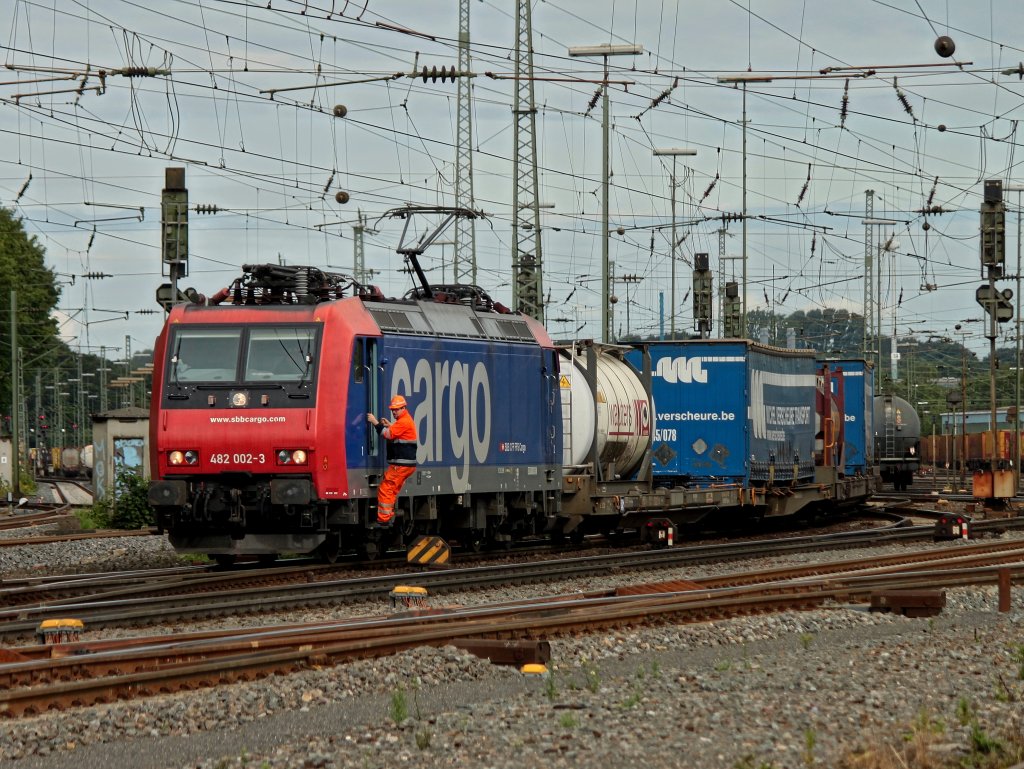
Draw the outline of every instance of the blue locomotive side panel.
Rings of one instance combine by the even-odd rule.
[[[417,464],[433,493],[467,493],[477,484],[506,489],[555,488],[561,475],[554,471],[561,456],[561,429],[556,377],[552,376],[553,352],[537,345],[477,340],[386,335],[379,340],[379,402],[384,405],[392,395],[405,395],[418,432]],[[357,467],[358,457],[366,455],[365,468],[384,467],[384,445],[363,453],[362,448],[373,441],[358,398],[348,404],[347,423],[356,428],[347,430],[346,445],[350,468]]]
[[[657,409],[655,438],[653,444],[653,473],[661,481],[703,485],[728,482],[743,484],[792,480],[796,462],[798,478],[814,477],[815,362],[813,355],[779,351],[741,341],[691,340],[683,342],[651,343],[653,399]]]
[[[845,445],[844,449],[845,473],[849,475],[866,474],[873,463],[874,448],[873,443],[873,379],[870,369],[864,359],[829,360],[829,364],[842,372],[844,385]]]

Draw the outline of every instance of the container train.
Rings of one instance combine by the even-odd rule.
[[[871,392],[863,361],[817,361],[812,351],[781,350],[744,340],[697,340],[614,347],[587,342],[556,346],[538,321],[506,310],[475,286],[423,286],[390,300],[377,289],[316,268],[246,264],[243,275],[212,298],[173,305],[156,344],[150,433],[151,469],[150,501],[174,548],[230,561],[234,556],[316,552],[329,560],[346,550],[372,555],[426,533],[475,547],[504,544],[532,536],[579,538],[587,533],[799,514],[864,500],[879,487],[871,455]],[[398,394],[405,395],[418,430],[417,470],[401,491],[393,529],[375,527],[376,490],[385,469],[385,446],[365,419]]]
[[[30,461],[35,474],[40,477],[60,476],[70,478],[91,478],[93,473],[94,457],[94,449],[91,443],[80,447],[74,446],[59,448],[30,448]]]

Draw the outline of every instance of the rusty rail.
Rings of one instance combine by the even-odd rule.
[[[141,598],[129,587],[101,593],[90,601],[58,600],[35,606],[21,606],[0,610],[0,637],[32,633],[41,620],[72,616],[83,620],[92,628],[112,624],[148,624],[172,618],[199,618],[244,613],[282,611],[298,606],[325,605],[381,598],[397,584],[415,583],[427,587],[433,593],[480,588],[497,584],[540,582],[606,573],[612,563],[619,568],[650,569],[680,566],[679,559],[664,559],[662,551],[546,561],[500,566],[490,566],[440,572],[420,572],[375,576],[369,578],[304,582],[296,584],[256,584],[243,589],[221,589],[231,583],[231,575],[209,574],[195,580],[212,592],[197,594],[193,585],[184,591],[173,580],[158,591],[167,594]],[[963,545],[938,550],[912,551],[899,555],[851,560],[732,575],[701,581],[708,586],[735,584],[827,574],[843,570],[854,572],[880,568],[881,563],[897,569],[903,564],[945,558],[987,554],[992,558],[1014,559],[1024,543],[1011,541]],[[710,560],[703,548],[689,559],[698,562]],[[762,542],[759,553],[766,552]],[[718,545],[711,551],[720,552]]]
[[[1007,585],[1024,580],[1024,560],[1019,552],[1012,564],[966,566],[970,559],[957,554],[940,568],[921,569],[918,563],[861,574],[840,571],[834,576],[771,581],[741,586],[663,591],[661,582],[650,586],[650,592],[545,598],[499,605],[322,624],[236,631],[219,636],[215,633],[178,636],[172,641],[155,643],[153,638],[101,643],[91,654],[81,654],[89,643],[50,647],[57,658],[14,661],[0,667],[0,714],[17,715],[41,712],[46,709],[98,703],[197,686],[206,686],[361,658],[382,656],[420,645],[444,645],[456,639],[545,640],[565,634],[642,624],[698,622],[773,611],[814,609],[828,602],[865,601],[877,589],[915,589],[984,584]],[[991,558],[989,553],[978,553],[976,559]]]

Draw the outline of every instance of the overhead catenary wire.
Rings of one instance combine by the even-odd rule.
[[[231,147],[231,142],[240,139],[240,131],[233,136],[226,133],[226,125],[222,121],[217,137],[218,149],[187,151],[187,145],[180,144],[175,154],[203,156],[216,159],[218,155],[224,158],[223,168],[213,163],[204,173],[220,176],[225,180],[236,179],[251,179],[268,191],[277,185],[282,204],[262,207],[271,217],[256,213],[269,228],[275,226],[272,212],[274,208],[287,213],[287,218],[280,217],[282,225],[305,232],[313,231],[316,220],[299,214],[304,203],[319,208],[322,197],[323,179],[334,169],[343,168],[350,183],[365,186],[360,180],[372,175],[360,175],[357,169],[344,168],[346,164],[329,161],[321,163],[312,155],[301,160],[294,156],[287,168],[271,174],[258,166],[260,148],[247,137],[240,142],[245,144],[245,152],[241,153]],[[443,192],[450,145],[426,133],[419,108],[408,104],[401,109],[412,111],[411,120],[405,127],[404,136],[390,130],[396,146],[410,146],[408,142],[418,142],[422,158],[430,168],[429,177],[414,170],[410,161],[413,153],[406,151],[404,160],[395,168],[399,169],[397,178],[378,175],[375,181],[378,189],[365,192],[382,206],[402,200],[403,193],[435,197]],[[760,132],[766,140],[765,148],[779,147],[789,163],[798,164],[803,169],[809,161],[812,165],[812,175],[816,180],[819,176],[818,167],[827,168],[827,175],[834,175],[846,167],[856,167],[861,174],[862,184],[876,184],[881,179],[885,164],[891,161],[893,155],[886,156],[881,145],[873,148],[878,154],[872,158],[870,152],[860,155],[835,156],[832,151],[839,146],[831,147],[823,143],[820,128],[817,135],[808,136],[807,144],[801,144],[785,131],[775,130],[767,125],[750,128]],[[620,219],[642,219],[648,206],[642,200],[656,201],[665,197],[657,185],[644,183],[640,166],[635,164],[630,170],[618,169],[618,176],[615,180],[616,189],[621,192],[621,205],[625,209],[618,214]],[[656,75],[648,67],[648,83],[637,77],[639,84],[637,94],[623,95],[623,113],[632,107],[634,114],[665,90],[665,86],[656,80],[671,68],[677,69],[673,56],[662,57],[660,72]],[[247,111],[249,102],[253,97],[251,87],[243,87],[243,81],[236,76],[242,71],[241,67],[234,73],[226,72],[227,77],[217,83],[217,93],[209,94],[220,102],[219,114],[223,115],[224,99],[231,98],[236,110]],[[571,173],[565,173],[565,167],[558,168],[553,164],[543,172],[545,183],[553,190],[563,187],[567,189],[585,188],[593,182],[593,172],[580,162]],[[592,217],[571,211],[560,210],[552,215],[562,232],[575,232],[580,237],[593,238]],[[723,192],[728,195],[737,188],[734,177],[730,176],[727,168],[719,168],[712,173],[694,176],[702,181],[701,188],[718,178],[712,194],[705,203],[714,204],[713,211],[718,209],[717,201]],[[977,194],[970,183],[960,183],[954,178],[945,179],[937,197],[942,205],[960,201],[960,208],[970,208],[962,204]],[[300,19],[300,5],[294,5],[285,16],[303,22],[307,27],[306,31],[296,28],[296,34],[302,32],[311,43],[305,59],[309,62],[318,61],[319,54],[314,55],[320,33],[313,24],[317,19]],[[674,97],[659,104],[657,112],[679,115],[698,120],[721,120],[721,114],[708,113],[705,117]],[[916,173],[916,167],[930,161],[919,153],[910,150],[896,157],[908,159],[901,172],[906,172],[908,181],[915,178],[920,185],[925,179],[929,185],[935,175],[926,171],[922,174]],[[239,24],[237,28],[247,30],[243,42],[251,54],[257,52],[250,48],[253,27],[249,24],[266,24],[270,14],[260,14],[262,18],[255,23],[254,7],[249,4],[236,3],[231,5],[239,10],[239,22],[244,5],[246,26]],[[137,143],[140,148],[150,147],[155,139],[159,143],[177,135],[173,131],[160,132],[151,124],[144,124]],[[387,122],[374,118],[367,121],[353,119],[344,121],[345,130],[365,130],[367,134],[380,133]],[[629,152],[631,145],[639,143],[624,123],[614,126],[616,140],[623,152]],[[210,84],[186,83],[174,77],[179,100],[183,89],[191,91],[183,98],[190,99],[199,98],[199,89],[211,90]],[[294,101],[282,109],[321,114],[316,111],[325,107],[329,110],[330,104]],[[847,117],[848,125],[850,120],[889,120],[896,125],[911,125],[911,120],[893,120],[891,116],[852,113]],[[805,117],[813,110],[820,117],[824,99],[802,98],[800,112]],[[807,195],[800,196],[802,207],[805,202],[808,216],[823,216],[822,206],[813,199],[810,188]],[[780,206],[790,205],[799,195],[795,189],[788,195],[767,195],[766,200],[775,202]],[[109,151],[95,146],[104,142],[89,139],[77,142],[82,151],[91,154]],[[736,148],[723,142],[713,149],[718,158],[736,154]],[[835,125],[840,125],[838,97],[828,107]],[[541,106],[544,115],[562,114],[558,105],[550,103]],[[361,25],[352,26],[351,21],[334,21],[342,27],[367,29],[367,17],[363,17]],[[695,78],[683,80],[682,85],[704,88],[708,85]],[[454,40],[436,36],[430,43],[453,46]],[[765,89],[755,89],[766,93],[760,98],[783,99]],[[558,71],[557,56],[547,60],[552,71]],[[870,143],[872,130],[868,129],[861,137]],[[41,109],[34,115],[42,121],[48,119]],[[145,83],[140,81],[141,89],[135,88],[142,95],[148,90]],[[302,121],[303,130],[313,127],[312,121]],[[339,123],[328,120],[332,133]],[[629,19],[629,26],[634,28],[637,22],[635,17]],[[780,212],[765,210],[765,216],[774,216]],[[226,44],[222,46],[225,56],[232,47]],[[497,61],[497,49],[493,48],[489,51]],[[133,151],[125,144],[125,158]],[[292,147],[281,145],[285,152],[292,153]],[[78,106],[68,110],[69,117],[78,110]],[[83,179],[87,173],[86,166],[81,166]],[[111,123],[112,132],[120,129],[116,124]],[[863,132],[865,127],[861,123],[855,128]],[[212,53],[215,48],[211,42],[207,50]],[[23,174],[15,187],[25,182]],[[736,127],[736,119],[730,119],[728,123]],[[392,19],[389,23],[401,24],[401,20]],[[257,56],[247,56],[247,60],[255,61]],[[252,208],[245,206],[234,206],[240,210]],[[949,238],[961,237],[952,231]],[[500,160],[500,153],[496,152],[493,159]],[[179,132],[175,140],[180,143],[182,138]],[[480,104],[488,102],[485,93]],[[906,81],[901,77],[900,86],[904,87]],[[691,70],[684,70],[685,75],[693,74]],[[871,171],[871,163],[876,165],[875,172]],[[46,141],[50,141],[50,133],[48,128]],[[325,75],[321,73],[314,76],[322,79]],[[761,153],[766,163],[767,153]],[[802,43],[809,51],[812,46]],[[494,197],[493,202],[497,204],[501,201]],[[494,91],[492,95],[496,97],[500,92]],[[95,100],[88,105],[96,107]],[[492,103],[498,104],[499,100],[495,98]],[[651,144],[649,137],[644,143]],[[330,10],[325,6],[321,11]],[[813,92],[808,89],[808,97]],[[570,85],[565,88],[576,88]]]

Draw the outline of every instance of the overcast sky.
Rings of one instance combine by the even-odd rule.
[[[675,160],[678,237],[676,329],[693,328],[690,274],[693,253],[708,252],[718,284],[721,216],[742,211],[742,91],[718,79],[747,72],[774,79],[747,85],[748,307],[786,313],[825,307],[864,308],[865,190],[874,190],[874,217],[899,222],[877,228],[876,238],[893,246],[882,261],[882,325],[903,334],[950,336],[956,323],[982,317],[973,295],[981,281],[977,232],[983,180],[1024,185],[1016,150],[1024,84],[1012,70],[1024,59],[1024,5],[1013,0],[974,3],[927,0],[723,0],[714,3],[659,0],[546,0],[533,5],[539,175],[547,323],[553,335],[601,336],[601,105],[590,106],[601,78],[600,62],[568,57],[568,47],[606,43],[643,45],[644,54],[611,58],[611,255],[616,272],[639,280],[616,283],[616,332],[655,333],[670,326],[670,158],[652,156],[654,148],[687,147],[698,154]],[[390,0],[235,1],[2,0],[6,73],[0,86],[0,204],[16,209],[63,281],[64,335],[87,348],[150,348],[164,317],[153,296],[160,283],[159,202],[166,166],[185,166],[191,204],[216,205],[217,215],[190,214],[190,275],[182,283],[209,295],[238,276],[241,264],[284,261],[351,273],[357,211],[378,231],[366,239],[366,262],[386,295],[400,296],[413,285],[397,254],[401,221],[379,218],[398,205],[454,205],[456,85],[392,75],[457,63],[458,2]],[[511,304],[512,121],[515,3],[472,0],[474,197],[487,219],[477,223],[478,283],[496,299]],[[438,245],[423,257],[431,281],[451,280],[452,245]],[[1008,192],[1009,272],[1015,274],[1017,196]],[[741,223],[730,221],[724,239],[727,257],[742,256]],[[942,59],[932,47],[940,34],[953,38],[957,52]],[[981,322],[967,323],[971,346],[987,350]],[[156,68],[154,77],[126,77],[132,67]],[[740,278],[740,260],[728,259],[725,276]],[[948,213],[924,217],[925,205],[940,206]]]

